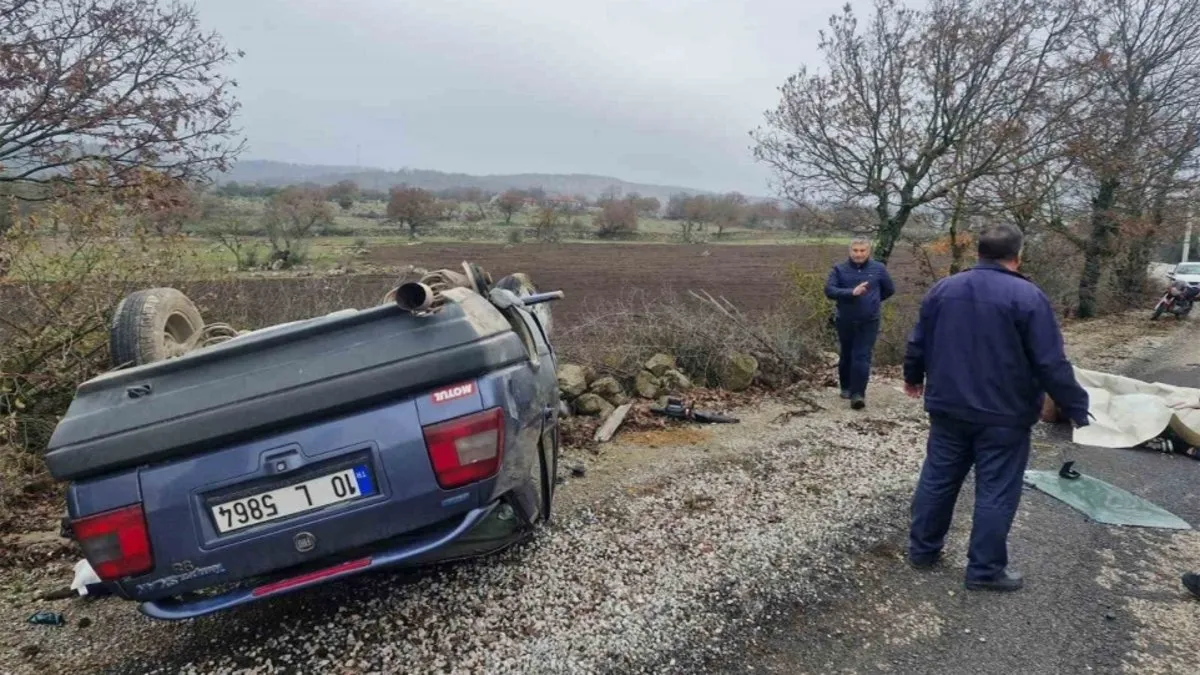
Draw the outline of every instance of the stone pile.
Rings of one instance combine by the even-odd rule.
[[[561,396],[569,411],[582,415],[606,418],[618,407],[630,402],[631,397],[619,380],[611,376],[598,376],[588,368],[574,364],[564,364],[559,367],[557,374]],[[693,387],[691,380],[677,368],[674,356],[659,354],[649,359],[633,380],[634,395],[647,400],[654,400],[666,395],[683,393]]]

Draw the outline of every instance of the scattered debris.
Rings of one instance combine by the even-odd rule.
[[[1182,530],[1193,529],[1190,524],[1177,516],[1152,503],[1118,487],[1084,474],[1069,480],[1055,471],[1027,470],[1024,475],[1024,483],[1080,511],[1093,520],[1103,524]]]
[[[587,470],[585,465],[581,463],[578,463],[571,466],[570,470],[573,477],[581,478],[586,476]]]
[[[30,616],[28,622],[32,624],[39,625],[61,626],[66,624],[66,619],[62,613],[44,611],[40,611]]]
[[[737,307],[724,297],[717,299],[705,291],[702,296],[692,291],[688,291],[691,296],[701,301],[708,303],[745,333],[760,343],[786,368],[796,375],[798,379],[807,380],[814,376],[813,372],[799,366],[780,352],[773,342],[754,328]]]
[[[618,407],[611,413],[603,424],[597,431],[594,437],[594,440],[601,443],[609,442],[619,429],[629,411],[633,404],[627,403]]]
[[[690,404],[686,404],[682,399],[674,398],[668,398],[665,406],[651,408],[651,412],[668,417],[704,423],[740,423],[739,419],[705,411],[696,411]]]

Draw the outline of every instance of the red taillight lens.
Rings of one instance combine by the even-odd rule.
[[[153,559],[143,507],[140,503],[72,521],[71,528],[86,557],[96,573],[102,580],[109,581],[150,571],[153,567]]]
[[[439,485],[444,489],[456,488],[494,475],[498,470],[502,456],[504,439],[504,418],[502,409],[496,408],[423,428],[425,441]]]

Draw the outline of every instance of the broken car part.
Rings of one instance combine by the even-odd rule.
[[[1190,524],[1160,507],[1125,490],[1090,476],[1081,474],[1074,478],[1063,478],[1053,471],[1027,470],[1024,475],[1024,483],[1049,495],[1078,510],[1097,522],[1106,524],[1182,530],[1192,529]]]
[[[651,407],[651,412],[676,419],[705,423],[740,423],[739,419],[710,412],[695,410],[691,405],[678,398],[670,397],[665,407]]]

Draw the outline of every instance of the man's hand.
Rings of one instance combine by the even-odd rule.
[[[858,285],[854,288],[852,293],[856,297],[860,296],[866,293],[868,289],[868,282],[864,281]]]
[[[905,383],[904,388],[905,394],[911,398],[918,399],[922,397],[924,392],[924,384],[913,384]]]

